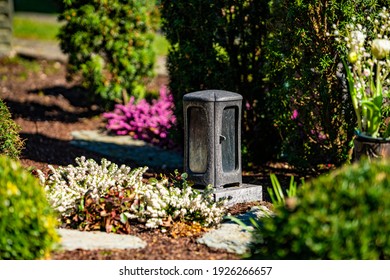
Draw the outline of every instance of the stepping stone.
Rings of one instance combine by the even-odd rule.
[[[224,223],[218,229],[210,231],[206,233],[201,237],[197,239],[198,243],[206,245],[206,246],[218,249],[223,249],[231,253],[235,253],[240,255],[245,253],[249,250],[249,246],[251,241],[251,234],[243,229],[240,225],[236,224]]]
[[[61,249],[66,250],[72,250],[81,249],[85,250],[104,249],[141,249],[146,247],[147,243],[141,239],[135,236],[129,235],[123,235],[112,233],[99,232],[97,231],[85,232],[77,230],[63,229],[56,230],[61,237]]]
[[[225,250],[229,252],[234,253],[241,255],[249,252],[250,247],[252,240],[252,236],[250,232],[253,228],[249,218],[262,218],[266,216],[272,215],[272,213],[267,207],[263,206],[256,206],[246,213],[240,215],[234,216],[238,219],[245,224],[245,228],[233,221],[228,221],[221,224],[219,228],[210,231],[206,233],[201,237],[197,239],[197,242],[213,248]]]

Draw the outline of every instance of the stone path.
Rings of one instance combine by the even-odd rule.
[[[13,49],[16,54],[27,57],[33,57],[35,58],[51,60],[63,62],[67,62],[68,57],[62,52],[57,42],[45,41],[30,40],[26,39],[13,38]]]
[[[112,136],[97,130],[83,130],[81,131],[76,131],[72,132],[73,139],[71,143],[79,147],[108,156],[124,160],[128,159],[137,163],[140,167],[143,166],[154,167],[164,169],[180,169],[183,165],[183,157],[178,153],[160,148],[144,142],[144,141],[134,139],[129,136]]]
[[[197,242],[213,248],[225,250],[229,252],[241,255],[247,252],[251,243],[251,236],[250,232],[253,228],[250,222],[250,218],[261,217],[271,214],[267,208],[263,206],[258,207],[253,207],[251,210],[244,214],[235,217],[245,224],[247,225],[244,227],[232,221],[228,220],[224,222],[217,228],[207,232],[202,237],[198,238]],[[58,232],[60,234],[62,241],[60,245],[61,249],[65,250],[86,249],[84,250],[101,249],[136,249],[146,247],[147,243],[140,238],[130,235],[121,235],[112,233],[96,232],[82,232],[77,230],[59,229]]]
[[[31,40],[27,39],[13,38],[13,53],[27,57],[32,57],[41,59],[45,59],[63,62],[66,63],[68,59],[68,56],[64,54],[61,50],[58,42],[47,41],[43,41]],[[166,67],[166,57],[160,56],[156,58],[155,71],[156,75],[166,75],[167,72]]]

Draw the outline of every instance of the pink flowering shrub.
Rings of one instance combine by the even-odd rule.
[[[174,114],[174,106],[173,97],[165,86],[160,89],[160,94],[159,98],[152,101],[151,103],[144,99],[137,103],[135,102],[135,98],[131,97],[129,103],[125,105],[119,104],[115,105],[114,111],[102,114],[107,120],[106,128],[110,131],[118,135],[130,135],[135,139],[139,139],[163,147],[168,147],[173,144],[168,135],[168,131],[176,122],[176,118]]]

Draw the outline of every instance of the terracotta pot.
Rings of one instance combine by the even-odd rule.
[[[354,141],[354,161],[358,161],[362,157],[369,157],[370,159],[379,158],[390,158],[390,138],[375,138],[361,135],[357,135]]]

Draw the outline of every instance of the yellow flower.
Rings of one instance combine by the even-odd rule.
[[[355,51],[351,51],[348,55],[348,59],[350,63],[354,64],[358,59],[358,55]]]
[[[10,195],[20,195],[20,191],[18,187],[14,184],[13,183],[8,181],[6,185],[7,185],[7,193]]]

